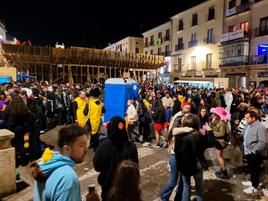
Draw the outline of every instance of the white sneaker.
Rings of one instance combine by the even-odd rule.
[[[160,145],[158,144],[153,144],[152,146],[155,148],[160,148]]]
[[[141,145],[144,147],[149,147],[150,145],[150,143],[149,142],[145,142]]]
[[[259,191],[252,186],[251,186],[247,188],[242,191],[247,195],[250,195],[258,192]]]
[[[252,186],[252,182],[250,181],[243,181],[242,183],[241,181],[242,185],[247,186],[247,187]]]
[[[143,142],[143,136],[139,136],[138,138],[139,142]]]
[[[248,186],[246,187],[252,186],[252,182],[250,181],[245,181],[241,182],[243,184],[241,185]],[[262,186],[262,183],[259,183],[259,186]]]
[[[162,146],[162,147],[167,148],[168,147],[168,143],[165,141]]]

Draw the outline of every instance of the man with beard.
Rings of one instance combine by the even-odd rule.
[[[31,164],[32,176],[36,181],[34,191],[34,201],[49,200],[69,201],[73,200],[77,201],[81,201],[81,193],[79,179],[74,169],[75,164],[83,162],[85,156],[87,152],[87,136],[85,130],[79,126],[74,124],[67,127],[63,127],[59,132],[58,145],[60,152],[50,150],[46,149],[43,155],[41,160],[37,163],[35,162]]]

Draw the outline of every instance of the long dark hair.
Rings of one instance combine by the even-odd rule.
[[[140,177],[138,164],[130,160],[124,160],[126,161],[122,161],[118,167],[116,174],[116,175],[113,186],[110,193],[111,197],[110,201],[141,201],[141,194],[139,186],[140,181]]]
[[[197,142],[199,139],[199,134],[200,122],[197,116],[193,114],[188,114],[190,115],[185,115],[182,119],[182,123],[181,121],[182,127],[189,127],[194,129],[195,130],[191,132],[194,137],[194,138]]]
[[[23,121],[28,117],[29,111],[25,103],[22,98],[18,95],[15,95],[12,99],[9,106],[10,110],[10,117],[12,121]]]
[[[198,131],[200,126],[200,122],[197,116],[192,114],[188,114],[190,115],[185,115],[183,118],[181,124],[182,122],[182,127],[190,127]]]
[[[209,113],[207,107],[203,106],[201,106],[198,113],[198,116],[200,120],[201,125],[202,123],[203,122],[208,122],[209,120]],[[201,112],[202,110],[206,110],[206,116],[204,117],[201,116]]]

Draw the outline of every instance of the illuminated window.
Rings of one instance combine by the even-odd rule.
[[[212,54],[206,54],[206,68],[208,69],[212,68]]]
[[[196,56],[191,56],[191,70],[195,70],[196,68]]]
[[[240,24],[240,29],[245,30],[243,31],[248,32],[249,28],[249,26],[248,21],[244,22]]]

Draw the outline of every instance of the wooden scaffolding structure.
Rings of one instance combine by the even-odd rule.
[[[163,56],[139,54],[134,54],[130,53],[109,51],[89,48],[78,48],[80,47],[62,49],[58,48],[35,46],[12,45],[8,44],[1,44],[4,51],[4,55],[9,62],[16,68],[19,73],[36,76],[38,80],[46,80],[52,83],[63,83],[67,82],[72,83],[81,83],[97,81],[103,81],[108,78],[117,77],[121,77],[127,72],[130,76],[138,81],[142,80],[143,76],[151,72],[156,72],[156,69],[166,64]]]

